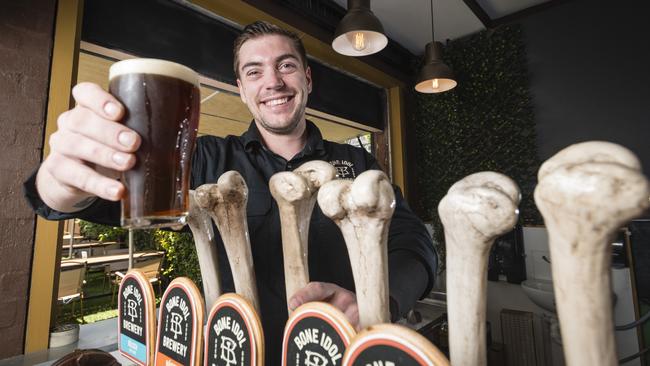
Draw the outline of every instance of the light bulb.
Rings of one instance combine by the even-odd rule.
[[[354,37],[355,41],[354,46],[353,46],[355,50],[360,51],[364,50],[366,47],[366,43],[365,36],[363,32],[357,32]]]
[[[438,89],[439,87],[439,80],[437,78],[433,78],[435,79],[432,79],[432,88],[434,89]]]

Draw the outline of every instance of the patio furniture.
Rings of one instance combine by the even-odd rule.
[[[61,268],[60,273],[57,300],[65,304],[72,302],[72,314],[74,318],[74,310],[75,300],[79,299],[80,305],[80,310],[82,322],[84,322],[83,317],[83,285],[85,282],[86,264],[82,262],[79,262],[74,265],[70,262],[68,266]]]
[[[158,294],[162,293],[160,274],[161,266],[163,259],[163,254],[155,257],[134,258],[134,268],[138,269],[142,272],[152,285],[157,282],[158,288]],[[115,272],[115,277],[112,282],[113,287],[112,292],[112,298],[111,303],[113,303],[117,289],[125,275],[122,271]]]

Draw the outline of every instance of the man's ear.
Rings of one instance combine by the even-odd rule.
[[[242,84],[239,78],[237,78],[237,84],[239,91],[240,99],[241,99],[243,103],[247,105],[247,103],[245,95]]]
[[[312,89],[312,84],[311,69],[308,65],[305,71],[305,73],[307,84],[308,92],[311,93]]]

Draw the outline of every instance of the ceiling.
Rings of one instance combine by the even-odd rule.
[[[435,37],[437,41],[444,41],[458,38],[498,25],[519,15],[523,15],[559,2],[561,0],[433,0],[434,14]],[[431,25],[430,0],[371,0],[371,9],[381,22],[388,37],[400,44],[416,56],[424,53],[425,45],[431,41]],[[333,0],[340,6],[347,10],[347,0]]]

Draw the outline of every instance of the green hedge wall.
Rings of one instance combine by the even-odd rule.
[[[509,26],[483,32],[448,43],[445,50],[445,62],[454,70],[458,86],[450,91],[439,94],[411,94],[413,108],[410,124],[414,126],[417,145],[416,152],[416,178],[420,195],[418,211],[428,215],[434,225],[434,239],[444,257],[444,235],[437,213],[438,203],[453,183],[472,173],[490,170],[508,175],[518,183],[522,191],[522,202],[520,206],[520,222],[527,224],[541,224],[541,218],[535,207],[532,195],[540,162],[537,153],[534,117],[530,92],[525,46],[521,26]]]

